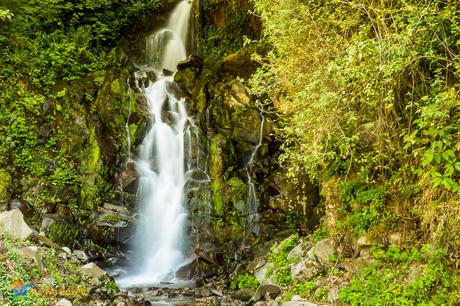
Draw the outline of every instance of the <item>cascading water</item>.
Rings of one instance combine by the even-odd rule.
[[[255,146],[250,158],[245,167],[247,176],[248,184],[248,195],[247,199],[248,215],[248,219],[249,223],[258,222],[259,215],[257,214],[258,208],[258,201],[255,189],[255,187],[250,174],[249,167],[255,163],[256,155],[258,150],[262,144],[263,138],[263,134],[265,119],[264,115],[260,112],[261,121],[259,133],[259,139],[257,145]]]
[[[139,89],[146,98],[151,116],[151,124],[140,148],[139,157],[136,163],[139,179],[138,199],[139,203],[139,216],[133,250],[134,256],[132,268],[122,277],[116,281],[121,288],[155,286],[164,283],[180,283],[174,274],[187,260],[185,233],[184,229],[187,213],[184,207],[184,186],[187,182],[186,172],[187,168],[184,164],[185,137],[190,134],[186,127],[192,123],[187,115],[184,102],[173,95],[170,89],[174,87],[173,77],[162,75],[165,69],[172,72],[176,71],[177,63],[186,57],[186,43],[191,5],[188,1],[184,1],[179,3],[173,11],[165,28],[159,30],[149,37],[147,41],[147,55],[149,63],[140,70],[136,75],[144,75],[147,70],[154,71],[156,75],[156,81],[145,87],[139,84]]]

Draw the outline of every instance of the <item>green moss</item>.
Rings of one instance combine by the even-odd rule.
[[[256,289],[259,285],[259,281],[252,275],[245,273],[247,274],[239,274],[234,277],[230,282],[230,288],[234,290],[237,289],[246,289],[244,288],[252,289]]]
[[[299,242],[299,235],[296,233],[290,236],[279,244],[272,247],[268,256],[269,261],[274,263],[275,267],[274,272],[274,276],[273,278],[276,283],[280,285],[285,286],[289,285],[292,281],[291,276],[290,264],[292,263],[287,257],[289,253]]]
[[[79,231],[77,227],[68,223],[64,221],[59,220],[53,222],[50,227],[47,234],[50,239],[55,242],[70,247],[68,248],[73,248],[77,242],[76,239],[79,233]]]
[[[118,95],[121,95],[125,94],[124,87],[120,80],[121,79],[114,79],[111,85],[111,91],[114,93]]]

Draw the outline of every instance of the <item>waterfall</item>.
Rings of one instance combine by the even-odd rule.
[[[248,220],[250,223],[257,222],[259,217],[257,213],[259,204],[256,193],[254,184],[251,177],[249,169],[250,166],[255,163],[256,155],[258,150],[262,144],[263,138],[263,132],[265,120],[264,114],[260,113],[261,121],[259,133],[259,139],[257,144],[254,149],[246,166],[246,171],[248,183],[248,195],[247,199],[248,215]]]
[[[174,274],[187,260],[185,225],[187,213],[184,207],[184,186],[187,182],[185,158],[185,145],[191,141],[185,141],[186,136],[190,137],[190,131],[186,128],[193,123],[187,114],[184,102],[171,93],[175,85],[169,73],[162,74],[166,70],[175,73],[177,63],[186,57],[186,43],[191,5],[188,1],[182,1],[173,10],[165,27],[157,31],[147,39],[146,48],[149,63],[137,75],[144,76],[147,69],[156,73],[156,81],[146,86],[137,81],[138,88],[145,96],[151,116],[149,129],[140,147],[136,167],[139,177],[139,187],[137,196],[139,205],[139,215],[133,249],[133,265],[127,273],[117,280],[118,286],[123,288],[155,286],[164,283],[180,283]]]

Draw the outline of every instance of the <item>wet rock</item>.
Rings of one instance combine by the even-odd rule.
[[[190,95],[192,95],[196,79],[197,79],[199,73],[199,69],[191,66],[179,71],[177,71],[174,75],[174,80],[178,86]]]
[[[138,184],[138,177],[137,172],[134,161],[129,160],[125,168],[121,173],[119,179],[121,185],[123,189],[123,191],[129,192],[134,194],[137,192]]]
[[[177,64],[177,68],[179,72],[180,71],[190,67],[194,67],[200,69],[202,68],[202,62],[200,58],[198,56],[194,55],[189,55],[187,58],[181,61]]]
[[[9,173],[4,169],[0,169],[0,212],[5,211],[8,209],[8,203],[11,197],[12,187],[12,179]]]
[[[33,216],[34,214],[34,208],[28,203],[22,200],[16,199],[12,199],[9,205],[9,210],[19,209],[25,218],[29,218]]]
[[[259,112],[255,109],[248,108],[233,118],[233,124],[232,139],[238,142],[243,142],[248,143],[252,145],[256,145],[259,141],[260,135],[260,130],[261,120]]]
[[[82,274],[86,275],[86,276],[99,278],[106,274],[106,272],[95,264],[96,263],[89,263],[81,267],[81,270]]]
[[[73,251],[72,255],[78,259],[79,261],[84,263],[84,262],[88,261],[88,257],[84,251],[78,250],[74,250],[76,251]]]
[[[175,273],[176,278],[186,280],[192,279],[195,277],[198,264],[198,257],[195,255],[188,259],[186,263],[179,268]]]
[[[56,304],[56,306],[72,306],[72,303],[68,300],[64,298],[60,299]]]
[[[240,50],[239,52],[233,53],[229,55],[224,58],[222,63],[221,70],[226,73],[236,76],[244,76],[242,77],[249,76],[258,67],[258,63],[251,59],[251,52],[247,50]]]
[[[295,264],[291,266],[291,273],[292,279],[294,283],[307,281],[313,278],[317,275],[323,270],[320,264],[315,261],[309,260],[307,259]]]
[[[269,298],[273,300],[274,299],[279,295],[281,294],[281,288],[278,286],[274,284],[261,284],[257,289],[255,294],[251,300],[258,301],[265,298],[266,299],[267,294]]]
[[[0,213],[0,227],[13,238],[17,238],[24,239],[28,237],[32,232],[28,225],[24,222],[23,216],[20,210],[16,209]]]
[[[336,250],[334,246],[333,241],[332,239],[326,239],[319,241],[315,246],[314,251],[315,255],[320,263],[324,265],[326,265],[330,263],[330,259],[334,256],[336,255]]]
[[[254,290],[246,288],[242,289],[240,289],[236,291],[231,295],[233,299],[244,301],[248,301],[254,296],[255,292]]]
[[[210,289],[210,292],[215,295],[221,297],[223,297],[224,296],[222,292],[218,290],[214,289]]]

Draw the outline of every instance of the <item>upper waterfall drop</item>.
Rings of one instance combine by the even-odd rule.
[[[174,86],[173,77],[163,75],[164,69],[175,73],[178,62],[186,58],[186,44],[191,7],[191,3],[182,0],[175,8],[170,15],[167,25],[150,36],[147,40],[146,48],[148,63],[142,69],[153,70],[156,74],[157,80],[145,87],[139,86],[139,90],[143,93],[147,101],[151,119],[149,129],[139,149],[139,157],[135,164],[139,177],[139,187],[137,197],[139,208],[139,216],[133,248],[134,254],[133,265],[126,275],[116,281],[118,285],[125,288],[155,286],[161,283],[179,283],[184,281],[176,279],[175,272],[188,260],[185,232],[185,223],[187,215],[184,205],[184,187],[187,181],[184,149],[186,141],[185,137],[190,134],[186,131],[190,121],[186,111],[183,99],[179,99],[169,91]]]

